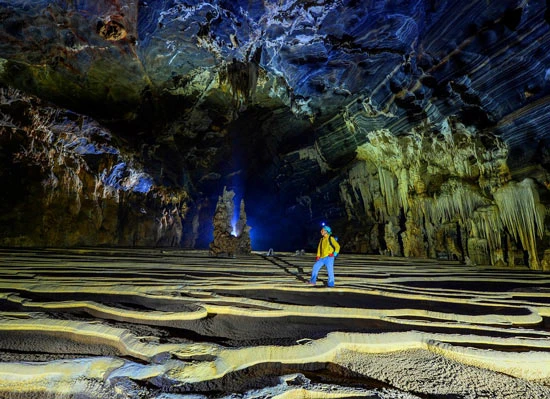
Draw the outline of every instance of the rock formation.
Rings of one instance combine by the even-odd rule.
[[[235,230],[236,235],[238,239],[237,253],[242,254],[250,254],[252,250],[251,239],[250,235],[251,227],[247,225],[247,220],[245,208],[245,204],[244,199],[241,199],[239,211],[239,215]]]
[[[0,2],[4,30],[0,31],[0,83],[5,93],[24,91],[25,102],[9,100],[14,97],[2,95],[2,174],[3,187],[14,187],[3,199],[2,219],[10,227],[1,232],[3,245],[181,245],[208,248],[216,198],[223,187],[236,187],[245,198],[258,249],[314,248],[319,225],[324,220],[339,231],[344,251],[550,269],[548,211],[550,181],[550,19],[546,1],[66,2],[52,0]],[[88,149],[60,144],[59,134],[51,135],[40,126],[49,126],[52,113],[69,116],[63,131]],[[26,101],[42,109],[38,120],[25,117]],[[102,145],[101,154],[72,154]],[[172,228],[162,217],[174,215]]]
[[[213,240],[210,244],[210,253],[217,256],[221,255],[232,256],[239,254],[250,254],[252,249],[250,239],[250,228],[246,223],[246,216],[244,204],[244,198],[240,204],[240,210],[238,214],[238,220],[235,227],[233,226],[234,210],[234,204],[233,202],[235,194],[232,190],[227,191],[224,186],[223,194],[219,197],[213,219]]]
[[[136,159],[135,154],[122,152],[110,131],[86,116],[52,107],[35,98],[27,96],[15,90],[0,89],[0,99],[3,118],[0,122],[0,141],[4,153],[0,160],[1,176],[4,188],[0,194],[0,220],[4,227],[0,231],[0,246],[86,246],[109,245],[132,246],[180,246],[182,233],[181,218],[185,213],[188,194],[183,188],[156,186],[153,178]]]
[[[92,248],[47,250],[28,249],[0,250],[0,396],[5,399],[28,398],[92,398],[99,399],[148,398],[345,398],[419,399],[424,398],[546,398],[550,396],[550,333],[547,328],[549,279],[546,273],[524,270],[504,270],[438,260],[418,259],[413,262],[388,257],[340,254],[335,288],[311,287],[306,284],[313,258],[280,253],[270,257],[259,254],[238,258],[212,259],[205,250]],[[320,273],[320,280],[326,284],[326,273]]]

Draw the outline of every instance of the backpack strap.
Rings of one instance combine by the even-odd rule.
[[[332,242],[333,239],[335,239],[331,236],[333,235],[329,235],[329,245],[332,247],[333,251],[333,253],[336,249]]]

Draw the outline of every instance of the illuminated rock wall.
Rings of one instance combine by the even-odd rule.
[[[550,82],[550,26],[546,1],[328,1],[313,3],[294,0],[255,2],[214,0],[189,3],[166,1],[92,1],[66,2],[40,0],[36,1],[0,1],[4,29],[0,31],[0,85],[14,87],[78,113],[69,130],[76,131],[79,123],[92,124],[90,117],[117,142],[108,145],[121,153],[102,157],[100,168],[86,161],[92,173],[87,179],[83,160],[57,149],[59,138],[48,134],[37,122],[14,120],[28,140],[18,175],[2,174],[2,184],[15,187],[22,176],[30,176],[1,213],[9,228],[3,232],[5,245],[180,245],[205,249],[212,240],[211,222],[217,197],[225,186],[246,199],[248,216],[260,249],[277,248],[288,250],[315,247],[320,222],[330,223],[341,238],[344,251],[460,260],[467,263],[503,265],[527,264],[534,269],[549,269],[547,211],[550,202],[550,143],[548,139]],[[2,147],[3,171],[12,168],[11,155],[21,153],[17,140]],[[19,106],[1,106],[5,122],[2,138],[10,142],[10,114],[18,114]],[[137,177],[151,177],[153,192],[135,194]],[[41,171],[30,164],[56,159],[65,166]],[[52,196],[38,181],[57,187]],[[105,183],[115,188],[104,199]],[[51,157],[32,159],[51,150]],[[130,186],[120,183],[129,177]]]
[[[0,122],[0,137],[3,155],[0,161],[2,188],[0,196],[0,220],[3,227],[0,231],[0,246],[79,246],[102,245],[140,246],[180,246],[182,234],[181,219],[185,212],[188,195],[183,189],[156,186],[152,177],[135,158],[135,154],[122,150],[109,131],[91,118],[52,106],[14,90],[2,89],[0,95],[3,118]]]
[[[540,202],[538,191],[547,189],[539,183],[527,178],[520,182],[513,181],[507,165],[507,145],[497,138],[469,132],[463,125],[447,125],[438,137],[421,130],[397,138],[385,129],[367,133],[368,141],[357,149],[357,162],[350,168],[347,179],[340,183],[341,194],[349,220],[362,220],[366,230],[378,230],[385,226],[384,236],[371,248],[369,244],[370,237],[356,236],[357,251],[363,248],[374,250],[384,249],[391,255],[468,260],[477,264],[513,265],[524,261],[522,247],[529,254],[528,264],[537,269],[541,267],[538,257],[537,242],[544,237],[546,206]]]

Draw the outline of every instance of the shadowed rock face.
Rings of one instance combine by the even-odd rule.
[[[463,2],[458,1],[190,2],[142,1],[0,1],[0,82],[48,100],[81,116],[85,127],[93,121],[117,140],[113,147],[123,156],[134,161],[159,189],[179,194],[138,207],[152,216],[141,232],[156,228],[155,239],[143,240],[133,219],[120,216],[124,206],[117,201],[109,232],[118,232],[106,244],[171,245],[206,247],[211,238],[211,221],[216,200],[225,185],[246,201],[253,247],[291,249],[314,246],[320,221],[329,222],[340,237],[344,251],[469,260],[474,263],[527,264],[534,268],[546,268],[545,214],[548,202],[548,141],[550,76],[548,12],[544,1]],[[23,220],[4,208],[3,219],[14,227],[1,237],[4,245],[58,244],[47,235],[29,232],[29,225],[44,226],[47,222],[39,215]],[[36,131],[10,96],[3,95],[4,130]],[[48,167],[35,173],[30,196],[18,191],[3,195],[18,209],[41,193],[55,161],[48,159]],[[76,162],[89,172],[89,182],[67,192],[90,197],[89,190],[118,163],[89,165],[90,159]],[[8,149],[16,145],[3,134],[3,168],[10,169],[15,161],[25,177],[36,147],[26,144],[26,157],[14,160]],[[172,235],[160,221],[167,207],[185,219]],[[64,244],[98,244],[88,227],[80,240]],[[86,204],[82,212],[105,218],[93,200],[93,212]],[[152,190],[138,195],[158,198]]]

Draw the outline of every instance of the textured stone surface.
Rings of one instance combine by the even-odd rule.
[[[182,188],[155,186],[153,178],[135,158],[135,154],[121,152],[110,132],[90,118],[68,111],[59,110],[15,91],[2,89],[0,93],[4,118],[0,123],[0,144],[4,154],[0,159],[0,174],[3,186],[0,196],[0,220],[3,227],[0,233],[0,246],[79,246],[102,245],[141,246],[179,246],[182,234],[181,213],[185,212],[189,194]]]
[[[546,1],[328,1],[306,2],[288,0],[279,2],[216,1],[191,3],[176,1],[0,1],[0,12],[4,28],[0,32],[0,83],[30,92],[94,119],[118,139],[118,150],[132,155],[159,188],[190,194],[183,213],[178,199],[180,227],[176,226],[169,243],[206,248],[213,234],[209,228],[218,194],[225,185],[246,201],[253,242],[261,249],[272,247],[290,249],[312,246],[320,221],[329,222],[341,238],[343,250],[420,257],[436,257],[502,265],[527,264],[536,269],[549,267],[544,255],[549,243],[545,217],[550,203],[548,145],[550,74],[550,27]],[[14,202],[29,202],[22,193],[13,193]],[[46,235],[44,244],[64,243]],[[32,236],[21,244],[36,244],[40,240]],[[11,233],[7,242],[17,243]]]
[[[4,398],[184,398],[357,398],[384,399],[459,398],[545,399],[550,396],[550,344],[548,326],[550,280],[546,274],[518,268],[512,271],[433,260],[410,260],[370,255],[339,255],[336,264],[336,288],[306,285],[315,255],[299,256],[283,253],[268,257],[258,253],[238,258],[214,258],[205,251],[88,248],[76,250],[0,250],[0,395]],[[326,284],[326,273],[320,273],[320,280]]]
[[[213,240],[209,246],[211,254],[217,256],[223,255],[233,257],[236,255],[248,255],[251,253],[250,228],[246,223],[246,216],[244,204],[244,200],[241,200],[239,212],[235,212],[234,199],[235,193],[231,190],[227,191],[224,186],[224,191],[218,200],[213,220]]]

